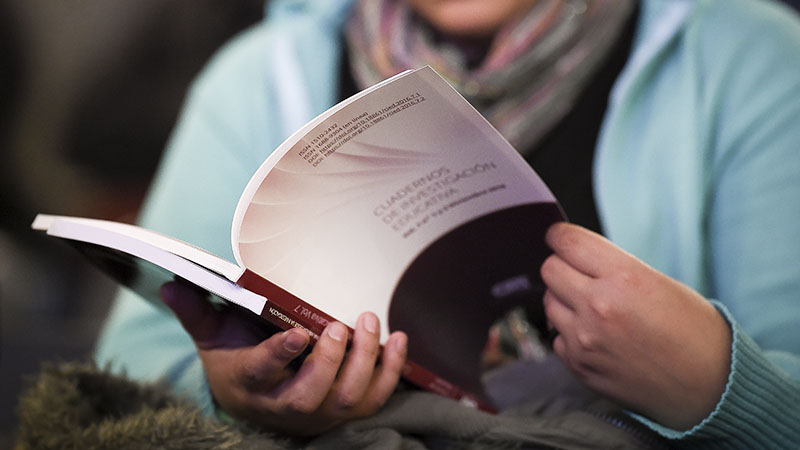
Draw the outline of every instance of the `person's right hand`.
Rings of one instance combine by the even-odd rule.
[[[380,328],[378,319],[373,313],[364,313],[358,318],[351,349],[345,353],[349,329],[339,322],[328,325],[311,352],[296,372],[287,367],[305,348],[311,339],[305,330],[295,329],[275,334],[265,340],[264,331],[234,310],[216,310],[197,290],[177,282],[171,282],[161,287],[161,296],[194,340],[203,363],[214,399],[223,410],[237,418],[271,430],[297,435],[315,435],[345,421],[369,415],[379,410],[395,389],[405,360],[407,338],[401,331],[390,335],[381,354],[379,342]]]

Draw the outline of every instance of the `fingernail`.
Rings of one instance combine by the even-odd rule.
[[[369,332],[373,334],[378,334],[379,323],[377,317],[373,314],[367,313],[362,316],[363,324],[364,328]]]
[[[407,350],[407,337],[404,333],[400,333],[396,338],[394,346],[395,350],[399,353],[404,354]]]
[[[287,332],[288,335],[284,341],[284,349],[292,353],[298,352],[303,349],[306,345],[307,340],[304,336],[299,333],[295,332]]]
[[[338,322],[334,322],[329,324],[327,328],[326,333],[332,338],[337,341],[343,341],[347,335],[347,331],[344,325]]]

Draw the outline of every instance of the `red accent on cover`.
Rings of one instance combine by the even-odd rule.
[[[282,288],[248,269],[247,268],[237,282],[241,286],[266,298],[267,302],[261,314],[263,318],[285,330],[294,327],[306,328],[314,340],[318,339],[327,324],[336,319],[314,307]],[[425,368],[407,359],[402,375],[405,379],[418,386],[435,393],[472,405],[489,412],[497,412],[494,408],[478,396],[468,393]],[[348,327],[352,337],[353,330]]]
[[[310,332],[311,336],[316,340],[329,322],[337,320],[309,304],[282,288],[248,269],[247,269],[236,282],[241,286],[255,293],[265,297],[267,301],[261,316],[283,329],[298,327],[303,328]]]

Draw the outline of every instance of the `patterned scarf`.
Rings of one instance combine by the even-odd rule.
[[[361,89],[402,71],[429,64],[460,92],[474,106],[519,150],[530,149],[569,112],[580,94],[610,52],[635,6],[635,0],[538,0],[527,14],[508,24],[495,35],[486,53],[476,66],[471,60],[469,49],[459,42],[440,37],[402,0],[359,0],[347,25],[346,36],[354,78]]]

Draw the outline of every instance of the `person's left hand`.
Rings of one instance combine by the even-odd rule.
[[[558,222],[547,231],[547,242],[555,252],[542,264],[541,273],[547,288],[543,302],[549,321],[559,332],[553,343],[555,353],[589,387],[628,408],[673,429],[686,430],[702,421],[715,407],[724,391],[729,373],[732,335],[729,325],[719,311],[702,296],[685,285],[655,270],[597,234],[575,225]]]

